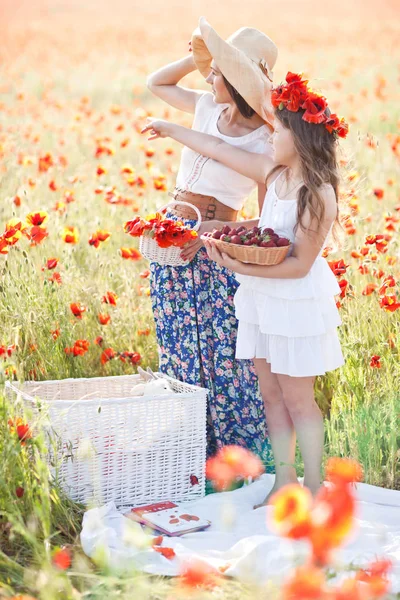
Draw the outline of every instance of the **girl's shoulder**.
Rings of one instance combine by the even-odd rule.
[[[267,191],[271,185],[275,182],[286,169],[287,167],[277,165],[272,168],[268,173],[265,180],[265,185]]]
[[[320,194],[325,201],[326,203],[330,203],[334,202],[336,204],[337,200],[336,199],[336,193],[334,188],[332,184],[328,183],[324,183],[320,186],[319,186],[318,190]]]

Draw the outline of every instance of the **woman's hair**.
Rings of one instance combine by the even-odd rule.
[[[304,185],[297,191],[297,223],[303,231],[307,229],[303,222],[303,217],[308,208],[312,219],[317,220],[317,229],[319,229],[324,218],[325,210],[325,205],[318,188],[324,184],[331,184],[334,190],[337,204],[339,200],[338,188],[340,179],[336,153],[337,142],[335,136],[327,130],[324,124],[316,124],[307,122],[302,119],[305,110],[299,109],[296,113],[285,108],[275,110],[275,117],[292,133],[295,147],[301,162],[301,168]],[[334,237],[337,241],[337,231],[340,227],[339,220],[339,211],[337,210],[334,226]],[[269,179],[272,173],[282,166],[275,166],[266,178]],[[327,108],[326,113],[329,117],[331,111]]]
[[[231,97],[235,103],[239,111],[243,117],[247,118],[251,118],[255,114],[255,110],[251,108],[244,98],[240,95],[238,91],[231,85],[222,73],[221,73],[226,87]],[[259,67],[264,75],[265,75],[271,80],[267,70],[260,62]]]
[[[227,80],[224,75],[222,75],[225,85],[232,99],[235,103],[239,111],[243,117],[247,118],[251,118],[256,112],[250,107],[246,101],[232,85]]]

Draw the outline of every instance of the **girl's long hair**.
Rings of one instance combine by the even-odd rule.
[[[331,184],[334,190],[337,204],[337,211],[333,229],[333,234],[336,242],[338,238],[337,232],[340,228],[339,215],[339,193],[338,189],[340,178],[336,153],[337,143],[335,136],[328,131],[323,124],[316,124],[303,121],[302,116],[305,112],[302,108],[296,112],[292,112],[284,108],[275,110],[275,117],[279,119],[283,126],[291,131],[294,140],[294,144],[300,158],[301,164],[302,177],[304,184],[297,192],[297,223],[304,232],[307,228],[304,223],[304,216],[307,209],[310,213],[311,218],[317,222],[317,230],[320,229],[325,213],[325,205],[319,190],[323,184]],[[267,182],[273,172],[282,167],[278,165],[271,170],[267,177]],[[329,116],[330,112],[327,108],[325,113]]]

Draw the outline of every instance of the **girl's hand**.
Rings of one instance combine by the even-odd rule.
[[[225,253],[221,253],[213,242],[206,240],[204,244],[210,259],[216,262],[219,266],[224,267],[237,273],[241,274],[245,274],[245,265],[239,261],[230,257]]]
[[[145,133],[146,131],[150,131],[150,136],[147,140],[151,140],[159,138],[164,138],[169,136],[173,126],[173,124],[167,121],[159,119],[154,119],[147,117],[148,124],[141,130],[141,133]]]

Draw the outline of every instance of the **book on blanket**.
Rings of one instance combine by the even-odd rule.
[[[132,509],[129,513],[124,513],[126,517],[150,528],[160,533],[170,536],[178,536],[205,529],[211,525],[210,521],[193,514],[184,511],[179,505],[172,502],[161,502]]]

